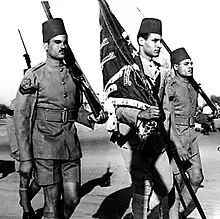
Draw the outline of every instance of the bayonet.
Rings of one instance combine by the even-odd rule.
[[[31,62],[30,57],[27,51],[23,38],[19,29],[18,30],[24,49],[25,50],[25,54],[23,56],[25,59],[28,69],[31,68]]]

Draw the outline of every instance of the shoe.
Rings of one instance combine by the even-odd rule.
[[[35,211],[35,219],[40,219],[44,216],[43,215],[44,208],[43,207],[38,209]]]
[[[110,172],[108,168],[107,171],[103,176],[99,178],[99,183],[97,184],[101,187],[106,187],[110,186],[110,178],[113,173],[114,172]]]
[[[31,211],[32,212],[24,212],[22,216],[22,219],[35,219],[35,213]]]
[[[180,214],[179,212],[179,219],[187,219],[187,218],[182,211]]]
[[[94,218],[100,218],[100,212],[96,212],[96,213],[91,216]]]

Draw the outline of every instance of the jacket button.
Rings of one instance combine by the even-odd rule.
[[[65,81],[62,81],[62,85],[65,85]]]
[[[65,99],[67,96],[66,92],[63,96]]]

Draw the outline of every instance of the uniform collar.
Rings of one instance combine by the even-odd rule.
[[[147,75],[154,80],[156,79],[159,73],[159,71],[158,66],[156,66],[154,61],[152,60],[153,59],[149,60],[145,58],[140,55],[140,58],[143,66],[144,72]]]
[[[53,59],[52,58],[47,56],[46,63],[47,64],[53,67],[60,67],[64,66],[64,65],[63,61],[61,61]]]
[[[189,83],[189,82],[188,78],[185,78],[180,76],[176,74],[175,77],[180,81],[185,83]]]

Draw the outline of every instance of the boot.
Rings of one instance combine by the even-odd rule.
[[[36,210],[35,213],[35,219],[40,219],[44,216],[43,215],[44,208],[40,208]]]
[[[187,218],[184,214],[184,212],[180,212],[179,214],[179,218],[182,219],[187,219]]]
[[[110,167],[108,167],[106,172],[103,176],[99,178],[99,183],[97,184],[101,187],[106,187],[110,186],[111,182],[110,184],[110,178],[113,173],[114,172],[110,172]]]
[[[22,219],[36,219],[35,216],[35,215],[34,211],[29,211],[31,212],[23,212]]]

